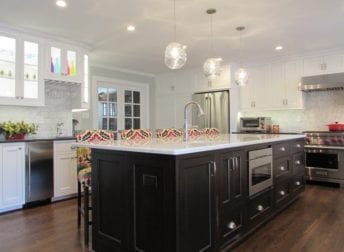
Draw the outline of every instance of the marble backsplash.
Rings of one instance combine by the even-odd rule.
[[[73,107],[76,100],[80,99],[80,85],[74,84],[65,84],[54,82],[45,82],[45,106],[41,107],[17,106],[0,106],[0,122],[11,120],[12,121],[24,121],[28,123],[34,123],[39,125],[38,131],[35,137],[56,137],[57,123],[63,123],[62,132],[62,136],[72,136],[72,114],[71,110]]]
[[[294,110],[263,110],[240,112],[238,117],[253,116],[271,116],[273,124],[280,124],[280,132],[301,132],[307,130],[328,130],[327,124],[335,122],[344,123],[344,90],[338,90],[336,91],[320,91],[305,93],[303,95],[304,109]]]

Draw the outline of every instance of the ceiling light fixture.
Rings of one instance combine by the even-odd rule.
[[[67,2],[63,0],[57,0],[56,3],[57,6],[63,8],[67,6]]]
[[[135,26],[131,25],[130,25],[128,26],[127,27],[127,31],[135,31],[136,30]]]
[[[181,44],[177,42],[172,42],[167,45],[167,46],[165,50],[165,54],[164,61],[167,67],[171,69],[179,69],[183,67],[187,61],[186,46]],[[173,1],[174,5],[174,41],[176,41],[176,32],[177,34],[176,25],[176,13],[175,0]]]
[[[245,28],[244,26],[240,26],[235,29],[240,32],[240,50],[239,55],[240,61],[240,65],[239,69],[235,72],[234,79],[237,85],[241,86],[245,86],[247,83],[249,75],[248,76],[248,72],[244,67],[243,69],[242,62],[242,43],[241,32],[246,29]]]
[[[208,83],[210,87],[212,81],[214,80],[220,75],[221,71],[221,64],[222,58],[207,58],[203,65],[203,70],[204,74],[208,79]],[[213,33],[212,18],[212,14],[216,13],[216,9],[209,9],[205,12],[210,15],[210,50],[213,55]]]
[[[279,51],[283,49],[283,46],[279,45],[274,48],[276,49],[274,50]]]

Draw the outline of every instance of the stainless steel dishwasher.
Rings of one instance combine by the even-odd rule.
[[[25,158],[26,157],[25,196],[25,205],[28,206],[28,203],[38,202],[48,200],[50,200],[53,196],[53,141],[34,141],[32,142],[27,142]]]

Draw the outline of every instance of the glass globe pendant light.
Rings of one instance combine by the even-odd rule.
[[[245,68],[242,67],[242,48],[241,37],[241,33],[240,35],[240,65],[239,69],[235,72],[234,77],[234,79],[237,85],[241,86],[245,86],[247,84],[248,80],[249,77],[248,72]],[[240,26],[236,28],[237,31],[242,32],[245,28],[244,26]]]
[[[181,44],[177,42],[172,42],[167,45],[167,46],[165,50],[165,54],[164,61],[167,67],[171,69],[179,69],[183,67],[187,61],[186,46]],[[176,23],[175,4],[175,0],[174,1],[174,41],[176,41]]]
[[[203,65],[203,70],[204,74],[207,78],[209,82],[209,85],[211,85],[211,81],[215,80],[221,73],[221,63],[222,59],[220,58],[207,58]],[[211,43],[211,53],[213,53],[213,37],[212,20],[212,16],[210,16],[210,23]],[[209,9],[205,12],[210,15],[216,13],[216,9]]]

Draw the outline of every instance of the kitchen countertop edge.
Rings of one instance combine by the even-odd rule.
[[[7,139],[0,140],[0,143],[10,143],[27,142],[44,141],[62,141],[71,140],[75,140],[77,139],[73,136],[67,136],[65,137],[59,137],[43,138],[31,138],[16,140],[5,140]]]
[[[235,148],[268,143],[284,141],[301,139],[305,137],[305,135],[298,134],[292,135],[268,135],[264,134],[258,135],[253,139],[252,135],[247,134],[245,139],[245,134],[223,134],[221,139],[213,140],[196,141],[191,140],[187,142],[173,143],[158,143],[158,139],[154,138],[147,144],[122,144],[126,142],[122,140],[118,140],[111,143],[74,143],[72,147],[84,147],[107,150],[120,151],[168,155],[181,155],[207,151],[217,150],[229,148]]]

